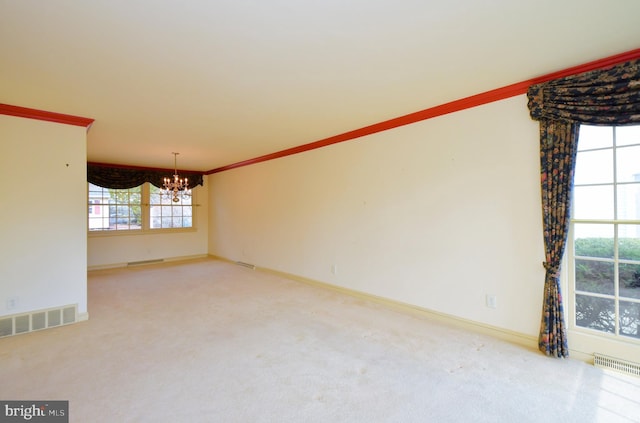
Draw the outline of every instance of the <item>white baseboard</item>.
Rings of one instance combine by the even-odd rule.
[[[111,263],[113,264],[95,265],[91,265],[87,267],[87,271],[105,270],[110,269],[126,267],[128,263]]]
[[[409,304],[360,291],[350,289],[284,272],[274,270],[266,268],[256,267],[255,269],[280,276],[300,282],[339,292],[362,299],[367,300],[406,312],[418,315],[461,328],[495,337],[534,350],[538,351],[538,341],[537,337],[502,328],[497,327],[420,307],[415,305]],[[211,255],[209,257],[219,260],[232,263],[236,263],[235,261],[222,257]]]
[[[629,342],[624,342],[620,340],[609,337],[604,337],[585,328],[570,328],[567,330],[571,356],[575,358],[587,357],[583,360],[592,363],[596,354],[604,355],[632,362],[639,362],[640,343],[634,340],[629,340]]]

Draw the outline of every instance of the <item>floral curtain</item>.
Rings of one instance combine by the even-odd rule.
[[[561,261],[565,248],[570,216],[570,201],[572,192],[579,127],[581,123],[600,125],[640,124],[640,60],[634,60],[605,69],[588,72],[531,86],[527,92],[531,117],[540,122],[540,153],[543,224],[545,251],[545,277],[542,319],[539,337],[539,349],[549,355],[566,358],[569,354],[559,277]]]
[[[88,182],[105,188],[122,189],[127,189],[135,187],[148,182],[159,188],[162,188],[164,179],[167,177],[171,178],[173,174],[174,170],[141,169],[116,167],[108,166],[87,164],[87,176]],[[178,171],[181,178],[188,178],[189,186],[192,188],[198,185],[203,185],[203,173]]]
[[[566,243],[569,227],[571,196],[577,146],[579,124],[545,119],[540,122],[540,151],[544,242],[545,246],[545,259],[544,266],[546,270],[545,278],[541,330],[539,338],[539,348],[548,355],[568,357],[568,347],[560,284],[560,266]]]

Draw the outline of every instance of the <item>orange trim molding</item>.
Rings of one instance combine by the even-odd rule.
[[[607,68],[623,62],[640,58],[640,48],[634,50],[590,62],[535,78],[460,99],[413,113],[388,120],[310,143],[272,153],[210,170],[204,173],[207,175],[300,153],[365,136],[455,112],[527,93],[529,86],[568,76],[594,70]]]
[[[89,128],[95,120],[93,119],[87,118],[51,112],[4,104],[0,104],[0,114],[15,116],[20,117],[54,122]]]

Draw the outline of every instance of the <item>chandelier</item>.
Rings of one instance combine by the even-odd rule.
[[[171,198],[173,202],[179,202],[181,198],[186,199],[191,196],[191,191],[188,187],[188,178],[180,178],[177,171],[177,155],[180,153],[172,152],[174,156],[174,173],[173,178],[164,178],[162,194],[163,195]]]

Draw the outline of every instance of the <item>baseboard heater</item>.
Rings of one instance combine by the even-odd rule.
[[[640,377],[640,363],[637,363],[617,358],[607,356],[599,353],[594,353],[594,364],[596,367],[610,369],[614,370],[631,375]]]
[[[127,266],[133,266],[149,264],[160,263],[164,262],[164,259],[152,259],[150,260],[145,260],[141,261],[129,262],[128,261]]]
[[[239,261],[236,261],[236,264],[241,266],[249,268],[253,270],[257,269],[256,268],[256,266],[252,264]]]
[[[13,315],[0,317],[0,338],[66,325],[77,322],[77,305],[68,305],[57,308],[34,311],[27,313]]]

